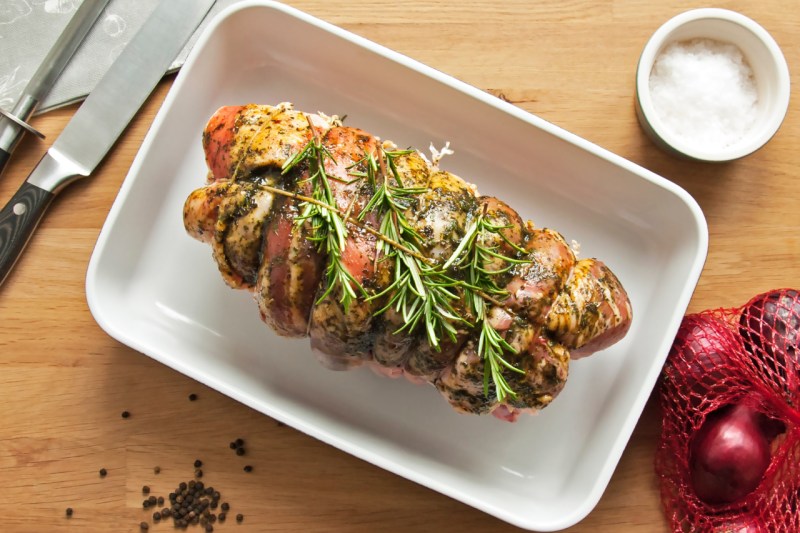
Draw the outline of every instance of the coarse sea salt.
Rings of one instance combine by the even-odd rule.
[[[669,131],[686,142],[707,149],[723,149],[739,141],[754,126],[757,116],[758,92],[753,72],[737,46],[709,39],[695,39],[673,43],[667,46],[655,61],[649,80],[649,85],[653,106],[660,120]]]

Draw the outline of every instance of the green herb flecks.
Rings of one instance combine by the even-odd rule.
[[[515,398],[516,394],[510,386],[503,374],[504,369],[522,374],[526,373],[508,362],[503,356],[505,352],[517,354],[517,350],[507,342],[491,324],[488,315],[487,299],[502,300],[508,296],[508,292],[497,284],[496,276],[509,271],[516,264],[529,263],[528,259],[515,259],[499,253],[496,246],[490,247],[483,244],[484,238],[493,234],[497,236],[518,252],[524,253],[525,251],[507,239],[503,232],[508,226],[494,224],[487,220],[485,208],[466,232],[459,245],[445,264],[445,268],[455,266],[466,272],[466,282],[463,286],[464,294],[479,330],[477,353],[484,362],[484,395],[488,397],[490,380],[494,384],[498,401],[502,401],[508,396]],[[499,259],[506,263],[505,267],[492,271],[486,267],[495,259]]]
[[[326,289],[316,302],[318,303],[330,295],[337,286],[341,289],[340,301],[346,314],[359,293],[366,297],[367,293],[359,282],[352,275],[343,264],[342,255],[346,244],[348,231],[344,220],[348,218],[338,208],[329,181],[338,179],[327,174],[325,170],[325,160],[334,160],[333,156],[317,137],[313,136],[302,150],[286,161],[282,168],[283,175],[302,164],[307,166],[309,177],[302,181],[310,181],[312,188],[311,197],[315,202],[301,201],[299,205],[301,209],[300,215],[294,219],[297,226],[309,221],[311,229],[310,240],[317,243],[318,249],[327,255],[328,259],[326,270]]]
[[[411,153],[411,151],[387,151],[381,150],[377,159],[369,153],[364,158],[366,171],[363,176],[375,187],[375,192],[360,215],[361,221],[368,212],[375,212],[379,218],[379,231],[383,238],[377,242],[377,257],[394,262],[392,283],[382,291],[369,297],[374,300],[388,295],[388,301],[376,314],[380,314],[391,308],[403,317],[404,324],[394,333],[413,332],[422,323],[430,346],[438,351],[445,335],[455,342],[457,334],[457,323],[469,324],[454,308],[453,302],[460,298],[456,288],[461,287],[461,282],[447,275],[443,269],[429,263],[421,253],[419,248],[422,238],[410,224],[405,215],[417,196],[427,191],[427,187],[406,187],[396,165],[396,158]]]
[[[338,285],[342,288],[341,302],[346,312],[350,304],[361,295],[367,302],[387,296],[386,302],[376,315],[393,308],[405,322],[395,333],[412,333],[422,326],[430,346],[438,351],[445,336],[456,341],[458,325],[478,331],[477,353],[484,362],[484,395],[488,397],[493,383],[498,401],[517,397],[504,375],[505,370],[521,374],[526,372],[509,363],[503,355],[518,353],[489,322],[489,305],[501,306],[509,293],[497,283],[497,276],[528,260],[509,257],[499,252],[498,247],[484,244],[493,234],[524,257],[525,250],[508,240],[502,231],[510,227],[492,223],[487,217],[485,208],[468,228],[450,258],[442,265],[436,265],[419,251],[423,239],[404,215],[428,187],[406,186],[395,161],[398,157],[409,154],[411,150],[390,151],[379,149],[377,156],[369,152],[347,170],[355,180],[365,180],[374,193],[356,218],[350,216],[350,207],[345,211],[337,208],[329,181],[336,178],[325,174],[325,161],[334,157],[315,136],[283,166],[284,174],[301,164],[307,165],[312,192],[310,197],[269,187],[274,192],[299,199],[302,210],[295,223],[310,220],[312,230],[311,237],[328,257],[326,272],[327,287],[321,301]],[[347,238],[346,223],[355,225],[376,236],[377,260],[394,262],[392,283],[379,292],[369,295],[342,264],[342,254]],[[455,303],[462,299],[466,302],[469,321],[456,309]],[[375,214],[379,222],[377,229],[363,222],[369,213]],[[506,264],[498,269],[487,268],[498,259]]]

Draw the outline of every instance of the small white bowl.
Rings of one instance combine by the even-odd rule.
[[[777,43],[764,28],[744,15],[729,10],[714,8],[703,8],[685,12],[676,16],[665,23],[655,32],[646,45],[639,60],[636,77],[636,110],[641,126],[657,145],[668,152],[681,157],[700,161],[715,162],[731,161],[748,155],[760,148],[776,133],[786,114],[790,95],[790,81],[787,63]],[[741,139],[721,148],[714,148],[698,145],[672,132],[661,119],[654,105],[650,90],[650,76],[655,62],[665,48],[673,42],[689,41],[695,39],[708,39],[737,46],[752,70],[757,88],[758,100],[756,107],[757,119]]]

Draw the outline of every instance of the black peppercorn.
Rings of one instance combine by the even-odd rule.
[[[203,463],[202,462],[200,459],[196,459],[194,462],[194,467],[197,468],[201,467]]]
[[[228,503],[226,502],[225,502],[221,504],[221,507],[222,511],[229,511],[230,507]]]
[[[188,398],[189,398],[190,401],[194,401],[197,400],[197,394],[193,393],[191,393]]]
[[[107,475],[107,471],[105,468],[101,468],[99,471],[99,475],[102,477],[104,477]]]
[[[252,472],[253,468],[251,465],[245,465],[243,469],[246,472]]]
[[[240,523],[242,522],[244,518],[243,513],[242,515],[241,513],[236,515],[236,521]]]
[[[201,480],[193,479],[187,482],[182,482],[176,490],[169,494],[169,499],[172,504],[171,508],[164,508],[161,512],[161,522],[172,516],[174,527],[182,529],[199,524],[202,530],[209,531],[208,527],[213,525],[217,520],[221,522],[225,520],[227,514],[223,511],[218,515],[213,512],[220,504],[220,492],[215,490],[212,486],[206,486]],[[224,503],[224,509],[229,510],[229,504]],[[199,467],[196,471],[201,472]],[[202,464],[198,458],[198,463]]]
[[[236,455],[241,456],[243,456],[245,453],[245,449],[241,447],[237,447],[239,448],[236,448]]]
[[[126,410],[121,413],[122,418],[126,419],[130,417],[130,412]]]
[[[140,529],[144,531],[148,530],[149,529],[149,525],[145,522],[141,522],[140,525]]]
[[[196,469],[198,470],[195,470],[195,477],[200,478],[202,477],[203,473],[204,472],[200,469]]]
[[[146,485],[145,484],[142,488],[142,493],[145,494],[149,494],[150,490],[150,487]]]
[[[159,466],[155,466],[154,468],[154,472],[155,474],[159,474],[161,470]]]
[[[66,515],[67,517],[71,517],[73,514],[73,510],[71,507],[67,507],[69,508],[66,508]]]

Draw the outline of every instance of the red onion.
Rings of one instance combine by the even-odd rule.
[[[800,350],[800,294],[794,289],[781,289],[767,292],[753,298],[743,308],[739,321],[739,331],[758,371],[777,384],[779,389],[794,392],[800,387],[798,376],[798,358]]]
[[[746,405],[727,406],[711,414],[696,434],[691,446],[690,466],[692,483],[698,497],[705,502],[714,504],[734,502],[748,495],[757,487],[770,463],[770,446],[767,438],[762,432],[760,424],[762,414]]]
[[[690,315],[685,317],[676,336],[670,355],[672,366],[681,374],[672,377],[682,381],[683,387],[686,391],[703,395],[712,385],[725,377],[723,369],[729,367],[730,354],[735,353],[740,345],[740,341],[727,325],[715,317],[704,315]]]

